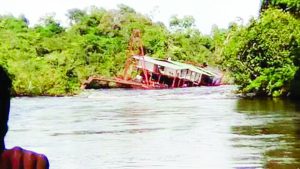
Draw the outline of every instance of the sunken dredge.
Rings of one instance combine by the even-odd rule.
[[[193,65],[174,61],[169,58],[165,60],[159,59],[144,55],[143,46],[140,38],[141,36],[139,30],[135,30],[131,36],[131,39],[129,45],[129,49],[130,53],[125,64],[124,74],[123,77],[108,78],[99,76],[91,76],[83,83],[81,87],[82,89],[95,88],[107,88],[114,87],[123,88],[146,89],[155,89],[178,88],[188,87],[205,86],[217,86],[221,84],[222,76],[211,71],[207,70],[207,68],[195,66]],[[139,54],[133,54],[137,49]]]

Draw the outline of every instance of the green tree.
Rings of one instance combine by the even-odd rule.
[[[146,54],[161,58],[171,57],[177,60],[198,62],[202,62],[208,59],[211,55],[214,47],[211,37],[202,35],[194,26],[195,20],[189,16],[183,17],[177,25],[174,22],[173,26],[180,28],[175,31],[169,31],[165,25],[161,23],[155,23],[150,18],[135,11],[131,8],[125,5],[119,5],[119,9],[115,10],[106,10],[102,8],[93,7],[89,10],[85,10],[75,9],[69,10],[67,15],[70,21],[70,26],[66,29],[51,15],[42,18],[41,23],[32,28],[27,26],[29,22],[24,16],[19,18],[11,16],[0,16],[0,64],[5,66],[10,73],[13,79],[13,88],[16,95],[59,95],[74,94],[80,91],[80,84],[90,76],[94,75],[98,75],[111,77],[123,74],[124,63],[128,54],[128,45],[132,31],[138,28],[142,33],[142,38]]]
[[[45,17],[41,19],[42,24],[39,25],[35,27],[36,31],[40,33],[42,37],[50,37],[61,33],[64,32],[64,28],[61,26],[59,22],[55,21],[54,16],[48,15],[50,16],[45,16]]]
[[[293,14],[298,17],[300,17],[300,1],[298,0],[263,0],[262,3],[261,7],[261,11],[263,11],[271,7],[275,7],[281,9],[285,11],[291,12]]]
[[[176,31],[177,30],[181,30],[190,29],[195,27],[195,20],[193,16],[185,16],[182,18],[180,18],[176,15],[171,17],[169,25],[171,29],[172,29]]]
[[[230,31],[231,36],[228,41],[224,49],[224,66],[231,71],[236,83],[241,86],[241,90],[245,93],[253,92],[259,95],[278,96],[287,95],[290,91],[290,85],[299,66],[294,62],[300,58],[296,51],[299,51],[300,29],[300,21],[289,14],[275,9],[267,9],[258,20],[252,20],[248,27],[233,27]]]
[[[69,11],[68,9],[67,17],[69,18],[71,26],[72,25],[78,23],[87,15],[86,11],[78,9],[70,9]]]

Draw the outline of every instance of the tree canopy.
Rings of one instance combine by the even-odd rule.
[[[269,96],[286,96],[292,94],[293,88],[292,84],[297,76],[296,72],[299,70],[300,45],[300,20],[288,13],[278,9],[269,8],[262,13],[259,19],[251,21],[249,25],[242,27],[235,26],[231,28],[228,34],[228,40],[224,47],[223,56],[224,56],[223,63],[225,68],[230,69],[230,71],[235,80],[236,84],[240,85],[241,91],[244,93],[255,93],[256,95]]]
[[[175,60],[198,64],[207,63],[222,69],[225,75],[225,81],[236,83],[243,94],[252,93],[262,96],[284,96],[300,94],[300,46],[300,33],[299,4],[298,0],[263,0],[259,18],[251,20],[249,24],[243,26],[233,22],[227,29],[221,29],[216,26],[213,27],[211,35],[204,35],[195,27],[195,19],[191,16],[174,16],[170,18],[169,28],[160,22],[154,22],[148,17],[137,12],[133,9],[125,5],[120,5],[118,10],[106,10],[102,8],[92,7],[88,10],[74,9],[69,10],[67,15],[71,25],[65,29],[52,15],[41,18],[41,23],[33,27],[28,26],[29,22],[26,17],[0,16],[0,64],[7,68],[13,80],[13,90],[16,95],[57,95],[76,94],[80,89],[80,85],[88,76],[99,75],[111,77],[123,74],[124,65],[128,52],[128,44],[131,33],[134,29],[140,29],[146,54],[160,58],[166,58],[170,57]]]
[[[76,94],[80,89],[80,84],[88,77],[94,75],[109,76],[107,77],[117,76],[123,73],[124,64],[127,56],[128,44],[132,30],[137,29],[141,30],[146,53],[155,57],[163,58],[172,57],[177,60],[186,61],[204,62],[211,54],[211,41],[209,37],[204,36],[192,26],[194,21],[193,17],[186,17],[181,20],[179,26],[183,28],[174,32],[168,30],[166,26],[161,23],[155,23],[150,18],[135,11],[131,8],[125,5],[119,5],[119,9],[115,10],[107,10],[93,6],[90,10],[70,9],[67,15],[70,21],[70,26],[65,28],[50,15],[42,18],[40,23],[33,27],[28,27],[28,21],[24,16],[19,18],[11,16],[0,16],[0,36],[1,40],[0,45],[0,64],[7,67],[13,79],[13,85],[14,93],[18,95],[55,95]]]
[[[261,11],[265,10],[272,7],[275,8],[273,7],[286,11],[290,12],[299,18],[300,16],[300,4],[299,0],[263,0],[262,2]]]

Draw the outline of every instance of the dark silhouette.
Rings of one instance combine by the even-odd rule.
[[[41,154],[36,153],[31,151],[25,150],[19,147],[17,147],[10,149],[6,149],[5,146],[4,138],[8,130],[8,126],[7,123],[9,118],[10,100],[11,84],[12,84],[10,79],[7,73],[4,69],[4,68],[0,66],[0,169],[48,169],[49,167],[49,163],[47,157]]]

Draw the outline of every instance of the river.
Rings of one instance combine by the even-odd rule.
[[[9,125],[10,129],[6,139],[7,147],[20,146],[24,148],[42,152],[48,156],[52,169],[148,169],[174,169],[179,168],[190,169],[194,168],[209,169],[228,169],[232,168],[243,169],[270,168],[274,169],[285,168],[300,168],[300,102],[279,99],[275,100],[267,99],[243,99],[232,93],[235,87],[230,86],[185,88],[169,90],[128,90],[122,89],[88,90],[77,96],[71,97],[24,97],[12,99],[12,104]]]

